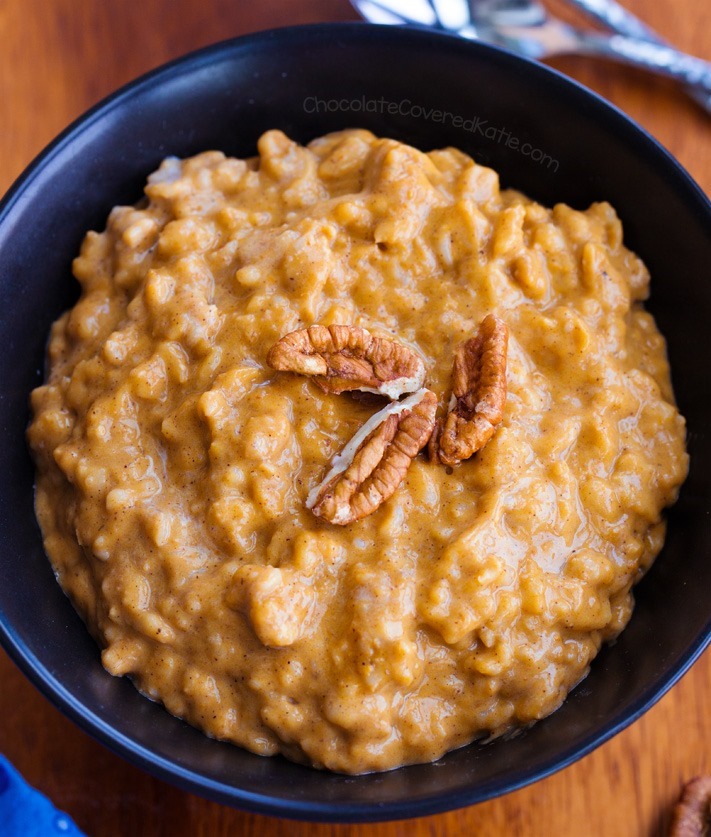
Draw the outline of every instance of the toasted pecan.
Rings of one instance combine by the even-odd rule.
[[[334,459],[330,469],[323,481],[309,493],[306,504],[316,516],[335,524],[344,525],[360,520],[374,511],[393,494],[403,480],[412,460],[427,443],[434,427],[437,399],[434,393],[423,388],[399,402],[392,402],[368,420]]]
[[[482,322],[476,335],[457,349],[454,360],[452,386],[452,395],[449,412],[437,432],[438,440],[430,446],[430,453],[446,465],[453,466],[470,457],[488,442],[503,417],[507,391],[506,371],[508,339],[508,328],[502,320],[490,314]]]
[[[439,442],[443,426],[443,419],[439,419],[436,419],[432,433],[428,442],[427,449],[429,459],[434,462],[440,462],[439,453]]]
[[[267,356],[267,364],[276,370],[288,371],[311,376],[324,391],[337,394],[346,391],[357,390],[385,395],[395,400],[404,394],[420,390],[424,381],[425,369],[423,361],[414,352],[398,341],[373,335],[362,327],[346,325],[315,325],[289,333],[281,338],[270,350]]]
[[[685,785],[681,796],[675,807],[671,827],[669,833],[670,837],[705,837],[711,833],[711,776],[700,776],[690,781]]]

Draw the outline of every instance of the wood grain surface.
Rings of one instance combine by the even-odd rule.
[[[200,835],[258,835],[262,837],[365,837],[487,835],[643,837],[666,834],[671,804],[684,781],[701,772],[711,772],[711,652],[707,652],[679,684],[637,723],[573,766],[528,788],[480,805],[435,817],[376,825],[333,826],[291,822],[249,814],[208,802],[148,776],[103,748],[68,721],[29,684],[4,654],[0,653],[0,748],[26,777],[72,816],[89,835]],[[198,47],[239,34],[279,25],[356,19],[347,0],[111,0],[0,0],[0,193],[4,192],[35,154],[68,123],[113,89],[163,62]],[[644,126],[679,159],[707,192],[711,192],[711,120],[669,84],[636,71],[581,58],[556,59],[555,66],[602,94]],[[711,60],[711,3],[699,0],[623,0],[627,6],[683,49]],[[570,16],[562,0],[550,0],[554,10]]]

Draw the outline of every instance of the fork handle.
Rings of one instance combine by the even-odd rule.
[[[657,45],[666,45],[665,41],[659,36],[657,32],[626,9],[615,0],[568,0],[572,5],[579,8],[591,18],[597,21],[618,34],[640,39]],[[711,92],[697,85],[685,84],[685,92],[711,116]]]
[[[593,32],[579,31],[578,51],[593,55],[603,56],[660,73],[692,85],[700,86],[711,94],[711,63],[683,53],[668,46],[621,35],[604,36]]]

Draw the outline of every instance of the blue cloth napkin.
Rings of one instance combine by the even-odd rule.
[[[69,816],[55,808],[47,798],[28,784],[4,756],[0,755],[0,836],[5,837],[84,837],[83,833],[76,826]]]

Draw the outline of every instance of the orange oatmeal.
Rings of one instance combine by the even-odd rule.
[[[299,146],[277,130],[261,136],[256,159],[238,161],[214,150],[182,161],[169,157],[149,179],[141,204],[112,210],[104,233],[89,232],[73,265],[82,298],[51,329],[47,382],[33,392],[29,440],[37,465],[36,511],[57,578],[102,647],[102,664],[114,675],[129,675],[142,692],[207,733],[263,755],[277,754],[340,772],[361,773],[436,759],[452,748],[528,725],[554,711],[583,676],[602,644],[622,631],[633,610],[632,590],[664,543],[663,508],[674,501],[687,470],[684,421],[674,405],[663,338],[643,306],[650,280],[643,262],[623,245],[621,224],[611,206],[599,202],[583,212],[561,204],[549,209],[512,190],[500,191],[497,174],[453,148],[428,152],[352,129]],[[342,389],[342,380],[355,373],[367,394]],[[473,427],[483,447],[456,445]]]

